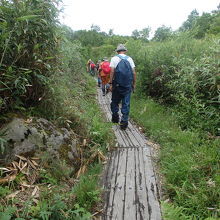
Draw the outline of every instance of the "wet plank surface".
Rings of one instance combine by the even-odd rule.
[[[109,153],[108,161],[105,170],[104,186],[105,196],[104,194],[105,201],[104,212],[102,218],[104,220],[162,220],[159,199],[158,201],[159,195],[157,186],[156,177],[152,163],[151,151],[152,149],[146,143],[146,139],[144,136],[133,123],[129,122],[128,127],[125,131],[120,130],[119,125],[112,125],[118,143],[115,149]],[[110,111],[111,93],[103,97],[99,88],[98,90],[98,101],[106,116],[107,121],[111,122],[111,109]]]

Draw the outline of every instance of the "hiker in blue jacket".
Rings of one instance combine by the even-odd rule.
[[[120,123],[120,128],[124,130],[127,128],[128,124],[129,115],[130,109],[130,102],[131,92],[135,89],[136,77],[135,66],[134,62],[132,58],[126,55],[127,50],[125,46],[123,44],[119,44],[117,47],[116,52],[118,53],[116,56],[112,57],[110,64],[111,69],[110,78],[110,91],[112,91],[112,100],[111,104],[112,118],[112,122],[115,123],[119,123],[119,103],[122,102],[121,113],[122,113],[122,117]]]

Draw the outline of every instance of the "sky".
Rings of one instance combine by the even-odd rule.
[[[101,0],[63,0],[64,6],[64,13],[62,13],[60,20],[63,24],[70,26],[74,30],[90,30],[92,25],[98,25],[101,29],[101,31],[108,33],[109,29],[113,29],[113,34],[124,35],[131,35],[135,29],[140,30],[149,26],[152,30],[151,34],[153,34],[155,30],[163,25],[170,27],[174,30],[178,29],[187,18],[191,11],[195,9],[199,12],[200,16],[204,12],[210,12],[216,9],[220,2],[220,0],[107,0],[109,1]]]

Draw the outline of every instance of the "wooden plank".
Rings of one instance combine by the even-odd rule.
[[[134,129],[132,125],[132,124],[129,123],[129,128],[124,131],[122,131],[116,127],[113,128],[116,133],[116,136],[118,140],[120,143],[119,145],[123,147],[136,146],[138,146],[140,143],[141,138],[139,136],[139,140],[135,135],[132,135],[132,133]],[[111,121],[111,117],[110,102],[109,105],[107,103],[106,106],[101,105],[107,115],[109,121],[110,119]],[[122,138],[124,142],[124,144],[123,145]],[[143,144],[144,141],[143,140],[141,144]]]
[[[139,129],[138,125],[134,124],[136,123],[132,121],[129,121],[129,124],[131,124],[133,129],[134,129],[134,132],[138,133],[143,139],[147,139],[146,138],[143,132]]]
[[[117,175],[118,166],[119,160],[119,151],[114,151],[111,155],[111,157],[109,161],[108,160],[109,166],[108,173],[106,174],[105,191],[105,196],[106,200],[105,208],[104,219],[108,220],[112,218],[111,217],[113,210],[113,202],[115,191],[115,186]]]
[[[103,219],[107,219],[107,213],[109,213],[111,212],[109,204],[109,200],[111,189],[111,184],[110,180],[112,180],[114,178],[113,173],[113,168],[116,167],[112,164],[116,161],[114,160],[110,160],[113,158],[111,157],[116,158],[114,154],[114,156],[111,156],[115,153],[114,152],[110,152],[108,158],[107,157],[108,161],[107,163],[104,167],[104,171],[103,186],[104,189],[103,198],[105,202],[104,205]]]
[[[124,136],[125,135],[130,142],[130,146],[135,147],[141,146],[140,145],[140,144],[136,137],[134,135],[131,131],[130,126],[125,130]]]
[[[101,106],[103,110],[106,114],[108,121],[111,121],[111,114],[109,110],[108,104],[104,103],[106,104],[101,104]]]
[[[156,183],[156,178],[151,159],[151,148],[146,143],[146,138],[140,131],[137,126],[129,122],[128,128],[124,131],[120,130],[119,125],[112,126],[119,144],[119,148],[111,154],[108,170],[106,176],[106,195],[105,214],[104,219],[110,220],[117,220],[121,219],[128,220],[162,220],[160,207],[158,199],[158,191]],[[111,94],[107,94],[106,96],[102,96],[100,88],[98,91],[98,99],[101,106],[107,117],[107,121],[111,121],[111,111],[110,106],[111,98]],[[119,112],[120,118],[122,114]]]
[[[146,139],[142,137],[142,136],[139,131],[134,127],[136,126],[133,126],[130,122],[129,124],[130,126],[128,127],[127,131],[130,137],[134,136],[133,137],[133,139],[136,140],[137,145],[141,146],[145,145],[146,141]]]
[[[119,127],[119,125],[114,125],[113,129],[115,132],[117,139],[119,142],[120,143],[119,146],[126,147],[130,146],[131,144],[123,133],[123,132]],[[109,109],[105,111],[107,112],[108,110],[108,113],[107,113],[109,117],[108,117],[111,122],[111,115],[112,117],[111,112],[110,105],[111,104],[107,105],[104,107]]]
[[[122,140],[123,140],[124,143],[120,143],[120,146],[124,147],[128,147],[132,145],[132,143],[125,134],[126,131],[122,131],[119,127],[119,125],[117,125],[112,129],[114,129],[117,139]],[[110,104],[108,105],[107,106],[109,113],[108,113],[110,116],[110,121],[111,119],[111,113]],[[119,114],[121,115],[120,112]]]
[[[144,170],[144,174],[145,174],[144,178],[148,195],[148,207],[150,218],[151,219],[158,220],[162,220],[161,213],[159,202],[158,200],[159,196],[156,182],[156,178],[152,164],[150,155],[149,154],[149,149],[147,148],[143,148],[141,149],[143,152],[142,157]]]
[[[124,136],[125,142],[127,142],[126,146],[130,145],[135,146],[141,144],[141,145],[145,144],[143,140],[142,142],[142,137],[140,132],[138,132],[138,130],[130,123],[129,122],[128,129],[126,129],[125,138]],[[109,111],[108,115],[109,113],[111,114],[110,104],[111,100],[111,96],[108,94],[109,95],[105,96],[106,105],[107,105]],[[126,132],[129,135],[127,136],[126,137]],[[119,111],[119,115],[121,116],[121,114]],[[130,135],[134,133],[134,136]],[[130,139],[130,141],[127,140]]]
[[[143,220],[147,220],[150,219],[149,213],[148,202],[149,204],[148,197],[148,193],[144,178],[145,178],[145,171],[143,161],[143,153],[142,148],[137,148],[137,152],[135,155],[136,167],[136,184],[137,202],[137,211],[138,209],[137,215],[137,219]]]
[[[124,148],[119,150],[120,152],[120,156],[119,160],[118,169],[115,186],[114,199],[112,205],[113,209],[112,216],[112,220],[120,220],[124,219],[124,207],[125,203],[124,202],[125,198],[125,194],[126,176],[127,158],[127,149]]]
[[[122,131],[119,126],[118,124],[118,131],[117,129],[118,132],[121,136],[124,142],[124,145],[122,146],[127,147],[131,146],[131,143],[127,137],[126,138],[125,131]]]
[[[127,150],[128,152],[127,162],[126,177],[125,197],[125,206],[124,219],[129,220],[133,220],[137,219],[137,215],[136,194],[136,173],[135,154],[135,148],[131,148]]]
[[[119,141],[119,146],[125,147],[130,145],[129,144],[126,140],[122,135],[118,126],[116,124],[115,126],[114,124],[113,129],[115,132],[118,143]],[[108,105],[104,105],[102,104],[101,106],[107,117],[107,120],[110,121],[111,121],[111,119],[110,106]]]
[[[123,135],[120,133],[120,129],[118,125],[114,125],[113,128],[113,129],[115,133],[115,135],[119,144],[119,147],[128,147],[129,145],[124,139]]]

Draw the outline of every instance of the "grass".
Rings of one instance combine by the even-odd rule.
[[[194,131],[181,130],[175,115],[149,99],[136,96],[133,97],[131,105],[131,117],[141,125],[143,126],[145,132],[149,138],[159,143],[161,147],[160,156],[160,164],[161,172],[164,176],[165,199],[169,199],[174,209],[180,207],[179,211],[184,216],[189,216],[189,218],[199,219],[212,218],[216,219],[220,217],[220,179],[219,175],[220,167],[220,152],[219,148],[220,144],[220,139],[210,139],[206,136],[203,136],[204,134]],[[170,209],[164,209],[164,215],[167,215],[166,210]]]
[[[78,183],[74,186],[73,191],[73,192],[76,196],[76,202],[79,206],[84,208],[87,210],[92,210],[97,203],[100,202],[100,196],[101,190],[98,186],[97,188],[98,184],[99,176],[102,170],[102,166],[100,164],[96,164],[92,166],[90,166],[90,168],[87,174],[81,177]]]
[[[78,108],[77,115],[83,123],[86,128],[85,130],[88,131],[88,135],[93,141],[98,143],[104,151],[106,150],[106,146],[112,144],[112,140],[114,139],[113,133],[111,130],[111,124],[109,123],[105,123],[103,119],[105,115],[101,112],[100,107],[97,103],[95,97],[96,93],[96,85],[94,79],[86,75],[86,84],[82,91],[80,99],[75,99],[75,105],[79,107]],[[76,88],[75,91],[76,93]]]
[[[42,117],[46,117],[61,127],[67,127],[75,132],[80,143],[85,142],[85,145],[81,144],[81,162],[78,162],[81,166],[85,164],[86,172],[81,174],[77,180],[75,172],[71,181],[69,178],[71,170],[77,171],[76,167],[71,167],[69,163],[64,161],[65,158],[59,161],[52,161],[48,154],[41,155],[42,161],[45,165],[40,172],[40,183],[43,183],[40,187],[40,196],[37,204],[30,200],[26,201],[22,208],[16,209],[16,198],[5,203],[0,203],[0,218],[10,219],[18,217],[22,219],[52,219],[56,220],[75,219],[91,219],[91,213],[96,212],[100,204],[101,192],[99,184],[99,176],[102,170],[102,161],[97,156],[88,163],[84,163],[89,159],[94,152],[100,152],[105,154],[109,145],[113,144],[114,138],[110,123],[106,123],[96,99],[96,84],[93,78],[83,73],[78,79],[77,76],[72,77],[70,72],[62,81],[56,80],[50,85],[53,89],[53,95],[46,100],[42,104],[41,108],[34,109],[35,114]],[[1,186],[0,192],[3,198],[19,187],[18,183],[14,183],[13,188]]]
[[[81,73],[81,75],[74,75],[70,72],[67,72],[64,78],[60,81],[59,73],[52,82],[50,86],[51,88],[51,97],[43,102],[38,111],[42,115],[49,119],[54,121],[61,126],[65,126],[69,127],[74,130],[77,134],[83,138],[88,138],[97,143],[104,151],[107,145],[111,144],[113,139],[113,134],[111,131],[111,125],[104,122],[104,115],[101,111],[96,99],[96,83],[94,79],[87,74]]]

